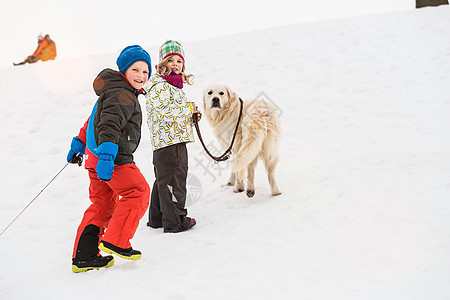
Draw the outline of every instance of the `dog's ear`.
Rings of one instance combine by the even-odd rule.
[[[205,112],[205,110],[207,105],[206,104],[206,96],[208,92],[209,90],[210,92],[210,88],[209,87],[203,91],[203,108]]]
[[[225,86],[225,88],[227,92],[228,98],[230,101],[231,102],[238,100],[238,95],[227,86]]]

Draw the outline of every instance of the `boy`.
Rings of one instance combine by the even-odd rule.
[[[81,162],[81,156],[86,152],[85,168],[88,169],[90,181],[89,196],[92,203],[86,211],[77,232],[72,259],[72,272],[81,272],[110,266],[115,262],[112,256],[101,256],[99,250],[122,257],[126,259],[137,260],[141,258],[141,252],[131,247],[130,240],[134,235],[140,220],[143,216],[149,204],[150,188],[144,177],[133,161],[133,155],[140,141],[142,118],[141,109],[137,96],[143,92],[142,87],[147,81],[151,73],[151,60],[149,54],[138,45],[126,47],[117,58],[118,71],[106,69],[99,73],[93,84],[94,90],[99,97],[89,118],[81,129],[78,136],[73,138],[67,161],[74,163]]]

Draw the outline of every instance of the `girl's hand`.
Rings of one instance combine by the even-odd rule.
[[[198,106],[193,102],[191,102],[191,104],[193,108],[193,117],[196,117],[197,118],[197,122],[199,122],[201,118],[202,115],[200,111],[198,111]]]
[[[192,107],[193,109],[193,113],[197,113],[198,111],[198,106],[196,106],[195,102],[191,102]]]

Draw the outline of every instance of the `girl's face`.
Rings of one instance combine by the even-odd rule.
[[[132,87],[138,90],[142,88],[142,86],[146,83],[148,79],[149,69],[148,64],[142,61],[137,61],[128,68],[124,74],[128,81]]]
[[[184,61],[183,60],[179,55],[173,55],[169,57],[167,63],[166,62],[166,67],[177,74],[181,74],[181,73],[183,70]]]

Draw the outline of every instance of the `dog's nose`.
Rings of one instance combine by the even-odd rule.
[[[218,97],[214,97],[212,100],[212,107],[216,107],[220,108],[220,99]]]

